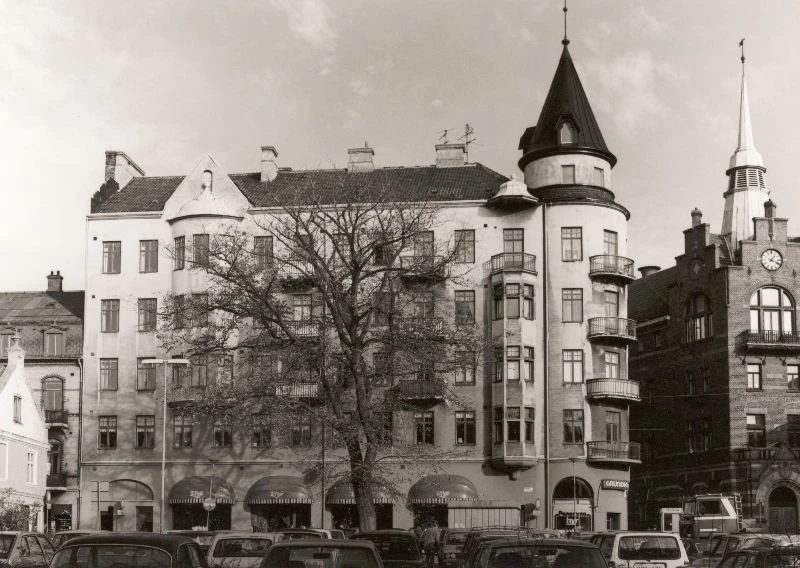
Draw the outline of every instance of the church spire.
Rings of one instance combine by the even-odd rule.
[[[763,158],[754,146],[745,70],[744,39],[739,43],[742,49],[741,62],[742,60],[742,76],[741,81],[740,104],[738,139],[738,145],[734,153],[731,158],[729,167],[734,168],[744,166],[758,166],[763,167]]]

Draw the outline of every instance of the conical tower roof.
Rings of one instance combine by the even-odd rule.
[[[612,167],[616,164],[616,157],[609,151],[583,88],[565,41],[561,57],[536,126],[526,130],[520,141],[520,149],[524,152],[518,166],[524,170],[525,165],[538,158],[556,154],[579,153],[591,153],[608,160]],[[561,143],[559,137],[559,128],[566,119],[575,127],[575,137],[572,143]]]

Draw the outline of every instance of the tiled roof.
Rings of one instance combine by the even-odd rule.
[[[519,163],[526,163],[538,155],[546,155],[552,152],[567,152],[575,150],[588,150],[603,154],[614,166],[616,159],[607,147],[566,45],[565,45],[556,71],[537,123],[535,127],[526,129],[520,141],[520,148],[525,152]],[[574,143],[567,146],[560,145],[558,128],[563,117],[571,119],[577,128]]]
[[[0,325],[10,322],[23,321],[36,321],[67,320],[75,318],[82,320],[84,307],[84,291],[75,292],[10,292],[0,293]]]
[[[633,281],[629,286],[628,317],[640,323],[663,316],[669,315],[669,293],[668,288],[677,282],[677,268],[674,266]]]
[[[480,164],[470,164],[465,166],[442,168],[433,166],[382,168],[367,172],[350,172],[342,169],[297,171],[281,170],[272,182],[260,182],[260,173],[234,174],[229,176],[247,198],[252,206],[263,207],[316,202],[326,204],[350,202],[354,201],[368,201],[372,199],[406,201],[440,201],[483,200],[494,195],[508,178]],[[97,213],[161,211],[169,198],[184,178],[180,176],[135,178],[125,187],[99,205]]]
[[[730,243],[721,235],[715,234],[711,234],[711,243],[719,248],[720,253],[719,258],[720,264],[724,266],[729,266],[733,264],[731,257],[731,250]]]

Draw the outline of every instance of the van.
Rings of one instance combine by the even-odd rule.
[[[597,545],[608,563],[609,567],[644,568],[680,568],[689,563],[688,556],[682,541],[677,533],[665,532],[627,532],[600,533],[594,536],[591,541]]]

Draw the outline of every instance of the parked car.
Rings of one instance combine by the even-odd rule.
[[[790,539],[785,535],[781,535],[765,533],[720,533],[714,535],[709,539],[710,549],[704,552],[702,556],[693,560],[690,565],[694,568],[714,568],[728,552],[744,548],[765,547],[790,544]]]
[[[332,539],[346,539],[347,537],[344,531],[339,529],[331,529],[328,531],[330,534]]]
[[[629,566],[633,568],[640,564],[656,565],[662,568],[681,568],[689,562],[683,542],[678,533],[666,532],[642,532],[629,531],[625,532],[615,532],[599,533],[593,537],[593,542],[598,546],[610,566]]]
[[[598,547],[592,543],[581,540],[569,539],[543,539],[533,538],[515,539],[501,539],[488,542],[481,549],[477,562],[479,566],[490,568],[527,568],[531,567],[554,568],[606,568],[606,562]]]
[[[305,568],[309,567],[340,568],[384,568],[383,564],[374,545],[368,541],[321,539],[299,539],[281,541],[270,547],[262,563],[260,568]]]
[[[472,568],[478,551],[482,544],[491,541],[509,538],[558,538],[557,532],[547,529],[537,529],[515,526],[489,526],[487,527],[475,527],[471,529],[468,535],[463,548],[461,566]]]
[[[712,539],[704,538],[683,538],[683,542],[689,559],[692,564],[698,559],[702,559],[704,554],[712,548],[715,543]]]
[[[800,547],[794,546],[768,546],[764,547],[741,548],[726,554],[717,566],[720,568],[733,568],[737,567],[758,568],[793,568],[800,565]]]
[[[204,558],[207,553],[212,540],[219,531],[195,530],[189,530],[174,529],[165,531],[168,534],[186,536],[196,541],[200,547]]]
[[[438,564],[444,567],[451,568],[459,566],[462,557],[464,544],[469,533],[469,529],[463,528],[445,528],[440,542],[441,543],[438,554]]]
[[[207,568],[198,543],[186,536],[136,532],[138,533],[118,533],[98,534],[76,537],[63,544],[55,554],[49,568]]]
[[[426,560],[416,538],[406,530],[396,529],[384,529],[360,533],[352,536],[350,540],[366,540],[373,543],[385,567],[396,567],[409,568],[426,566]]]
[[[328,534],[316,529],[300,528],[284,529],[277,532],[282,535],[282,539],[286,540],[295,539],[330,539]]]
[[[209,547],[206,557],[206,562],[210,568],[257,568],[271,545],[281,539],[283,535],[276,533],[230,532],[216,534]]]
[[[50,541],[44,534],[24,531],[2,531],[0,535],[0,567],[21,565],[27,568],[47,568],[54,555],[54,549]]]
[[[83,536],[93,534],[106,534],[112,531],[92,529],[81,529],[79,530],[69,530],[56,532],[50,539],[54,548],[57,549],[66,542],[78,536]]]

